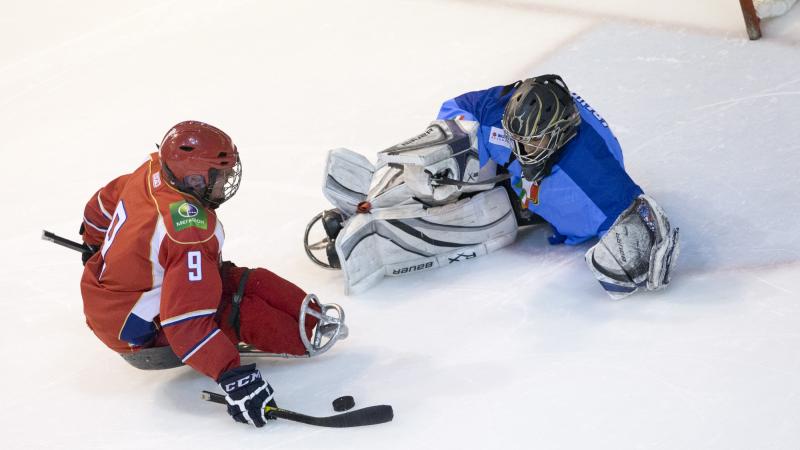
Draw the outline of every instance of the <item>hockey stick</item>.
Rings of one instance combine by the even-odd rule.
[[[393,419],[393,408],[389,405],[376,405],[331,416],[323,417],[317,417],[311,416],[276,407],[265,406],[266,414],[274,417],[316,426],[339,428],[355,427],[379,424],[388,422]],[[223,395],[207,391],[202,391],[202,399],[211,402],[228,405]]]
[[[42,239],[82,253],[86,253],[89,252],[93,253],[94,251],[85,244],[81,244],[71,240],[64,238],[46,230],[43,230],[42,235]]]

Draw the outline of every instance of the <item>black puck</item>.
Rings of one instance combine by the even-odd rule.
[[[355,404],[353,396],[342,396],[333,400],[332,404],[334,411],[341,412],[349,410],[353,408]]]

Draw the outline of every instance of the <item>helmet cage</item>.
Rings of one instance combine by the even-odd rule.
[[[214,209],[235,195],[239,187],[241,180],[242,171],[240,159],[237,153],[235,164],[231,167],[223,169],[209,168],[208,173],[204,176],[192,175],[188,175],[182,180],[178,180],[166,162],[162,162],[169,181],[179,190],[195,197],[205,206]],[[202,181],[197,180],[202,177]]]
[[[580,122],[580,115],[576,111],[570,117],[560,120],[546,128],[540,133],[529,136],[524,136],[513,133],[508,130],[504,130],[513,144],[511,150],[522,166],[522,175],[529,181],[540,181],[545,175],[545,168],[553,155],[577,134],[577,126]]]
[[[215,208],[235,195],[240,185],[242,172],[241,163],[237,153],[235,163],[233,167],[222,169],[211,168],[208,175],[209,183],[204,194],[204,199],[213,208]]]
[[[567,121],[560,121],[553,127],[547,129],[541,133],[531,136],[522,136],[506,130],[508,136],[512,142],[512,151],[521,164],[528,165],[540,165],[545,163],[548,159],[559,147],[559,141],[563,131],[560,125]]]

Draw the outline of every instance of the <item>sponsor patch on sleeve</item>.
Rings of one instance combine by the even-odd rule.
[[[495,127],[491,127],[490,131],[489,140],[490,143],[511,149],[511,145],[510,138],[506,136],[504,129]]]
[[[176,231],[180,231],[191,227],[195,227],[206,231],[208,227],[208,222],[207,213],[204,209],[186,201],[179,201],[169,205],[172,220]]]

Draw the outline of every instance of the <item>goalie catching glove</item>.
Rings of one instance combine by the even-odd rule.
[[[263,378],[254,363],[232,369],[222,374],[218,383],[226,394],[225,398],[228,404],[228,412],[236,422],[249,423],[258,427],[264,426],[267,420],[274,420],[274,418],[266,415],[265,406],[276,408],[277,406],[273,397],[274,391],[270,385]]]
[[[664,211],[648,195],[640,195],[617,219],[607,233],[586,253],[585,258],[589,268],[609,295],[616,300],[625,297],[643,287],[649,290],[658,290],[667,286],[670,282],[672,269],[679,253],[679,228],[672,229]]]

